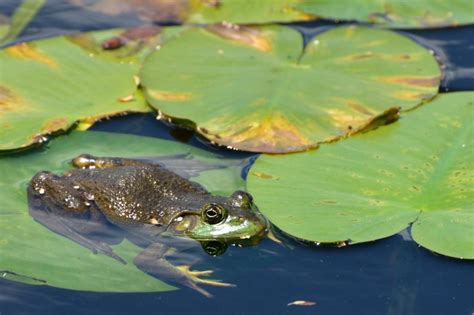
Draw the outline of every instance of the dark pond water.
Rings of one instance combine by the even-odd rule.
[[[285,247],[266,239],[258,246],[250,248],[229,248],[225,254],[218,257],[202,256],[203,260],[195,269],[215,269],[220,279],[238,285],[234,288],[207,288],[216,297],[208,299],[187,288],[167,293],[100,293],[73,291],[44,286],[33,286],[0,279],[0,314],[172,314],[176,313],[205,314],[458,314],[474,315],[474,270],[472,262],[456,260],[436,255],[416,245],[405,231],[392,237],[375,242],[341,249],[306,246],[287,239]],[[442,92],[474,89],[474,26],[460,28],[403,32],[436,52],[445,67],[445,77],[441,88]],[[22,39],[33,39],[67,32],[137,24],[137,20],[133,18],[112,18],[98,14],[87,13],[70,6],[63,1],[55,0],[49,2],[28,29],[22,35]],[[209,150],[220,150],[204,144],[191,134],[158,123],[152,114],[121,117],[99,123],[91,129],[98,130],[143,135],[180,141]],[[329,22],[294,24],[307,37],[334,25]],[[0,11],[9,14],[18,1],[1,0]],[[305,300],[317,302],[315,306],[286,306],[293,300]],[[245,158],[251,154],[222,151],[228,157]]]

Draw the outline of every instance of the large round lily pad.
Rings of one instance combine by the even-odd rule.
[[[331,141],[355,132],[376,121],[393,120],[399,107],[408,109],[437,94],[440,72],[436,59],[426,50],[406,37],[390,31],[358,27],[338,27],[318,35],[303,48],[303,37],[295,30],[281,26],[272,26],[255,28],[215,25],[206,29],[200,28],[190,29],[171,39],[158,51],[153,52],[145,61],[141,76],[147,100],[154,107],[166,116],[193,121],[197,130],[206,138],[219,144],[247,151],[276,153],[298,151],[314,147],[321,142]]]
[[[71,36],[64,36],[11,46],[0,51],[0,150],[10,150],[24,147],[43,141],[43,136],[48,134],[66,130],[79,120],[91,123],[101,118],[124,112],[144,112],[150,110],[139,93],[133,76],[137,74],[141,59],[148,50],[142,41],[117,50],[105,51],[101,47],[102,40],[117,35],[122,31],[116,30]],[[158,37],[147,38],[147,43],[156,42]]]
[[[322,242],[350,241],[356,243],[374,240],[389,236],[402,230],[412,224],[411,232],[414,240],[422,246],[447,256],[474,259],[474,209],[472,205],[474,194],[473,159],[474,137],[473,139],[474,92],[462,92],[442,96],[416,110],[406,114],[394,124],[332,144],[326,145],[315,151],[281,156],[262,155],[251,168],[248,178],[248,187],[260,209],[271,221],[284,231],[301,239]]]
[[[450,1],[438,0],[369,0],[302,0],[296,6],[296,8],[318,17],[342,20],[354,20],[373,23],[379,25],[397,28],[425,28],[434,27],[457,26],[461,24],[470,24],[474,23],[474,14],[473,5],[471,0],[454,0]]]
[[[215,169],[216,166],[222,167],[228,165],[215,155],[175,142],[144,137],[96,132],[73,132],[69,134],[52,140],[46,149],[39,152],[29,151],[24,154],[0,157],[0,197],[2,201],[0,205],[0,277],[35,284],[46,284],[52,286],[77,290],[123,292],[167,291],[175,289],[166,283],[147,275],[135,267],[132,259],[142,250],[129,242],[124,240],[121,244],[113,246],[114,252],[126,260],[126,266],[103,254],[94,254],[87,249],[64,237],[54,233],[35,221],[28,213],[26,190],[27,185],[32,176],[43,169],[58,173],[70,168],[70,159],[80,154],[87,153],[103,156],[142,157],[153,157],[191,154],[192,159],[188,157],[184,160],[175,159],[168,162],[174,165],[165,164],[171,168],[198,176],[194,180],[201,182],[200,177],[204,179],[203,184],[210,190],[229,194],[229,190],[241,188],[241,177],[236,167]],[[225,187],[218,185],[222,177],[228,178]]]

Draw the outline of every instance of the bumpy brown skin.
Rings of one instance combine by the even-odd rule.
[[[145,250],[135,258],[134,263],[142,270],[160,279],[180,283],[196,290],[206,296],[211,295],[196,284],[201,283],[220,286],[231,286],[226,283],[204,280],[198,277],[210,274],[212,271],[196,272],[190,271],[187,266],[175,267],[165,260],[175,250],[161,243],[163,233],[168,232],[186,234],[187,229],[191,230],[199,219],[205,204],[220,204],[237,216],[243,219],[258,220],[254,213],[249,211],[249,207],[241,207],[237,201],[244,197],[252,198],[241,191],[228,198],[212,195],[201,186],[182,177],[158,165],[137,160],[114,158],[100,158],[87,155],[82,155],[72,160],[72,164],[77,168],[67,172],[62,177],[49,172],[40,172],[34,176],[28,188],[30,213],[37,221],[53,231],[74,241],[96,253],[103,253],[125,264],[123,259],[114,253],[110,245],[119,243],[126,234],[120,231],[127,231]],[[185,226],[177,230],[176,225],[187,217]]]

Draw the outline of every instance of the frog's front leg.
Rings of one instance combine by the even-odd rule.
[[[189,265],[175,266],[166,260],[166,257],[174,253],[174,248],[158,243],[152,243],[134,259],[135,265],[141,270],[161,280],[168,281],[181,284],[197,291],[207,297],[212,297],[212,295],[204,289],[198,286],[198,284],[204,284],[223,287],[230,287],[235,286],[232,284],[210,280],[201,279],[200,276],[207,276],[212,274],[213,270],[197,271],[191,271]]]

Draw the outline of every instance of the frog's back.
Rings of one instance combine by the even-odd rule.
[[[190,196],[197,197],[210,195],[203,187],[176,174],[158,165],[140,165],[138,166],[125,166],[107,169],[86,169],[72,171],[72,177],[87,193],[87,198],[93,200],[111,222],[120,225],[132,225],[136,223],[168,224],[180,210],[174,206]]]

